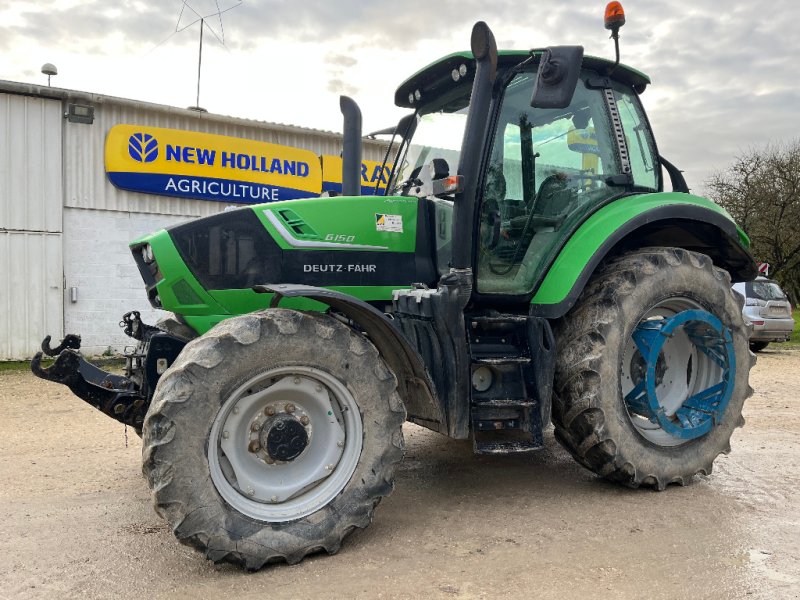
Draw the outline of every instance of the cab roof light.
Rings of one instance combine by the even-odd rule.
[[[617,34],[619,28],[625,24],[625,15],[624,10],[620,2],[616,1],[613,1],[608,3],[605,9],[604,22],[605,28],[612,31],[612,36]]]
[[[621,3],[617,1],[612,1],[607,4],[605,11],[604,20],[605,28],[611,31],[611,37],[614,41],[616,59],[614,65],[609,71],[609,75],[614,71],[620,62],[619,43],[619,30],[625,23],[625,15]]]

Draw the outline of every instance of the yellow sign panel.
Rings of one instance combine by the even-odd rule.
[[[382,165],[382,162],[365,160],[361,166],[361,195],[381,195],[386,188],[391,170],[391,165]],[[331,192],[342,193],[342,176],[343,162],[341,157],[330,155],[323,155],[321,159],[322,165],[322,192]]]
[[[256,203],[299,198],[319,195],[322,190],[322,171],[318,157],[312,151],[263,142],[205,133],[126,124],[113,126],[107,136],[105,150],[105,169],[110,181],[119,188],[149,193],[229,202]]]

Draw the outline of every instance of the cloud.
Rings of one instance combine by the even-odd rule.
[[[335,94],[341,94],[351,96],[357,95],[359,88],[350,84],[342,79],[336,78],[328,79],[327,90]]]
[[[8,28],[12,37],[31,38],[45,40],[57,40],[58,44],[64,47],[80,47],[89,42],[105,39],[118,33],[127,41],[133,43],[152,42],[154,44],[174,30],[176,16],[154,6],[129,1],[116,4],[98,1],[80,2],[71,7],[48,7],[38,10],[25,10],[19,14],[20,23]]]
[[[325,62],[329,64],[347,68],[354,66],[358,63],[357,59],[351,56],[344,55],[338,54],[333,55],[326,56]]]
[[[513,0],[494,0],[490,7],[482,0],[441,0],[435,3],[428,0],[407,0],[401,4],[387,0],[364,2],[360,0],[306,0],[302,3],[289,4],[283,0],[268,0],[256,3],[244,3],[236,18],[241,21],[242,30],[247,36],[281,38],[304,42],[359,37],[361,47],[395,47],[399,50],[413,49],[421,42],[449,37],[452,32],[467,28],[481,18],[492,24],[523,21],[536,15],[536,10]],[[548,10],[548,14],[560,14],[566,10],[558,5]]]
[[[522,49],[554,44],[583,44],[587,53],[612,58],[614,49],[602,24],[602,5],[578,0],[494,0],[490,5],[483,0],[407,0],[402,3],[386,0],[303,0],[246,0],[223,16],[226,43],[234,60],[219,56],[220,65],[227,61],[228,71],[247,74],[228,86],[244,86],[252,73],[266,73],[257,79],[264,89],[285,91],[257,98],[273,112],[282,110],[292,93],[316,98],[328,94],[360,94],[374,105],[364,104],[365,112],[381,113],[380,122],[395,120],[391,105],[381,108],[377,103],[391,103],[393,87],[409,74],[442,55],[468,47],[471,24],[483,19],[492,27],[501,47]],[[698,190],[709,172],[726,167],[740,149],[793,137],[800,96],[796,82],[800,79],[796,25],[800,17],[800,6],[793,0],[775,0],[763,11],[742,0],[714,3],[679,0],[670,3],[647,0],[625,0],[627,22],[620,35],[622,61],[650,74],[654,85],[642,95],[662,153],[687,172],[687,180]],[[31,69],[20,66],[41,52],[45,61],[66,54],[77,59],[90,53],[99,73],[101,57],[116,60],[132,57],[150,68],[165,55],[187,60],[190,47],[197,45],[196,26],[175,35],[182,1],[137,0],[62,2],[7,2],[0,9],[0,43],[10,75],[26,78]],[[254,112],[241,93],[224,104],[242,113]],[[189,0],[200,14],[214,12],[217,0]],[[163,60],[156,66],[175,80],[185,69]],[[236,0],[219,0],[221,9],[235,4]],[[13,55],[22,47],[29,55]],[[315,109],[312,116],[322,119],[322,113]],[[208,24],[222,33],[212,18]],[[336,130],[338,122],[326,126]]]

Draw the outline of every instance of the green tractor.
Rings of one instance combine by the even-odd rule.
[[[360,196],[360,112],[344,98],[345,121],[343,195],[246,206],[162,230],[130,244],[152,305],[173,314],[152,327],[130,312],[122,324],[139,345],[128,357],[125,377],[106,373],[82,359],[79,336],[69,336],[56,348],[42,347],[57,360],[45,369],[36,355],[31,366],[36,375],[68,385],[79,397],[142,434],[144,471],[157,509],[179,539],[214,560],[256,569],[271,561],[297,562],[314,551],[336,552],[349,532],[370,524],[376,505],[393,490],[393,471],[403,456],[403,423],[407,420],[456,439],[471,439],[476,453],[506,454],[542,449],[543,431],[552,420],[556,438],[580,464],[603,477],[631,487],[685,485],[697,474],[708,474],[742,418],[752,360],[740,306],[730,284],[756,277],[747,237],[724,210],[707,199],[691,195],[679,170],[660,156],[639,96],[650,82],[645,74],[611,60],[584,56],[581,46],[498,52],[490,29],[481,21],[472,28],[471,51],[448,55],[408,78],[396,91],[396,104],[414,111],[395,128],[397,153],[385,196]],[[608,24],[614,38],[624,17],[612,10]],[[662,168],[670,176],[672,191],[664,191]]]

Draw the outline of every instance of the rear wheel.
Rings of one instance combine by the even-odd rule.
[[[754,352],[759,352],[766,348],[768,346],[769,342],[750,342],[750,349]]]
[[[160,381],[144,426],[143,469],[152,490],[157,512],[169,522],[179,540],[198,549],[214,562],[231,562],[255,570],[267,562],[282,560],[293,563],[316,551],[337,552],[343,538],[357,527],[367,527],[378,502],[392,491],[394,466],[402,458],[404,409],[396,390],[396,380],[369,341],[342,323],[324,315],[277,309],[229,319],[188,345]]]
[[[648,485],[660,490],[673,481],[684,485],[697,473],[709,474],[717,454],[730,451],[729,441],[734,428],[743,424],[741,413],[744,400],[752,391],[747,382],[752,360],[739,304],[731,291],[728,273],[714,267],[708,256],[675,248],[654,248],[633,252],[611,260],[599,269],[587,286],[576,306],[556,327],[558,351],[553,418],[557,438],[582,465],[605,477],[633,487]]]

